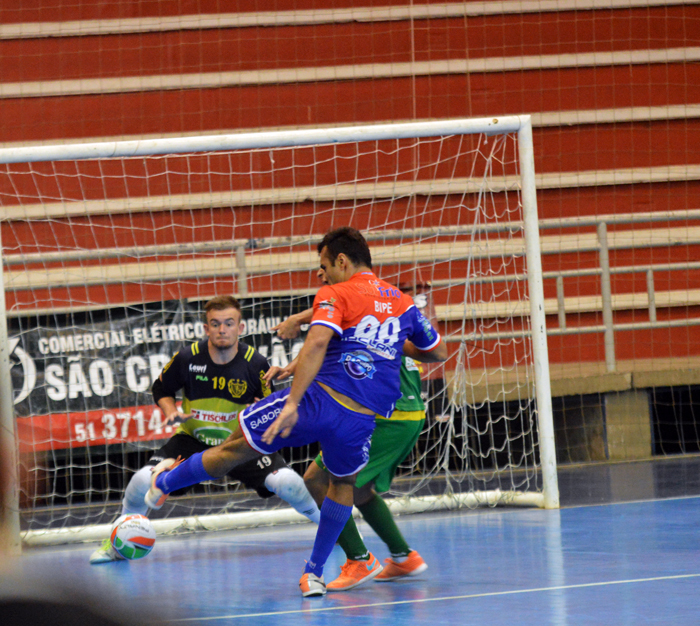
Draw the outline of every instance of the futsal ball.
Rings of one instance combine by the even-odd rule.
[[[148,555],[153,548],[156,537],[155,529],[148,518],[139,514],[122,515],[113,525],[110,536],[111,544],[118,554],[128,560],[140,559]]]

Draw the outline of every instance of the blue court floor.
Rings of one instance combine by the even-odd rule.
[[[180,624],[301,624],[308,625],[381,623],[410,626],[447,624],[484,625],[583,625],[698,624],[700,589],[700,497],[570,507],[558,510],[504,509],[425,514],[397,518],[401,530],[430,566],[420,577],[389,583],[371,582],[350,591],[304,601],[296,586],[316,530],[311,524],[159,539],[152,554],[141,561],[89,566],[87,559],[95,545],[27,550],[13,568],[19,577],[58,581],[68,589],[79,589],[150,616],[149,620]],[[364,523],[359,524],[368,546],[381,559],[387,556],[384,548]],[[335,576],[343,559],[335,550],[327,567],[327,581]]]

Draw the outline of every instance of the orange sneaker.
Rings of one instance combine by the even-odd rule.
[[[420,555],[415,551],[411,551],[405,561],[399,563],[389,558],[385,559],[385,564],[382,572],[375,577],[375,581],[384,582],[395,580],[407,576],[415,576],[425,571],[428,567]]]
[[[322,575],[320,578],[312,573],[304,573],[300,579],[299,586],[303,597],[322,596],[326,594],[326,586]]]
[[[341,575],[327,585],[328,591],[345,591],[353,588],[370,580],[382,572],[383,568],[377,559],[370,552],[368,560],[353,560],[347,559],[345,564],[341,568]]]

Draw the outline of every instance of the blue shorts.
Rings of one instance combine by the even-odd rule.
[[[350,476],[361,470],[368,463],[371,440],[375,425],[374,415],[368,415],[351,410],[332,398],[318,383],[313,382],[303,397],[298,409],[299,418],[288,438],[277,436],[270,446],[262,441],[262,436],[279,414],[290,392],[290,388],[277,391],[239,412],[239,423],[247,443],[262,454],[270,454],[284,447],[298,447],[317,442],[321,445],[325,465],[329,472],[336,476]]]

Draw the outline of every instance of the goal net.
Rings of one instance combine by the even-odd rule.
[[[177,349],[204,336],[202,306],[213,295],[233,294],[241,300],[246,331],[243,339],[279,366],[295,356],[304,340],[280,341],[270,329],[288,315],[308,308],[318,287],[316,244],[327,230],[348,224],[362,231],[370,243],[376,274],[405,290],[445,336],[451,354],[446,364],[421,367],[428,418],[416,448],[400,467],[390,494],[398,511],[502,503],[558,506],[530,127],[529,117],[454,121],[0,150],[0,201],[8,355],[3,353],[0,393],[15,403],[3,409],[3,433],[16,432],[18,522],[24,540],[31,543],[97,539],[118,513],[123,490],[131,476],[172,433],[150,395],[151,383]],[[240,485],[222,480],[198,486],[188,495],[173,499],[153,517],[160,531],[290,521],[298,516],[276,497],[264,501]],[[315,447],[283,451],[291,466],[302,474],[317,451]]]

